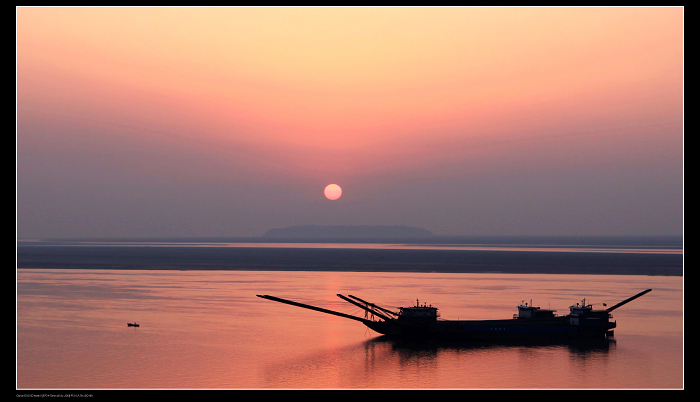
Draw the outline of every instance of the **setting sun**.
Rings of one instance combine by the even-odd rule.
[[[336,200],[341,197],[342,193],[342,190],[340,186],[336,184],[330,184],[324,188],[324,195],[330,200]]]

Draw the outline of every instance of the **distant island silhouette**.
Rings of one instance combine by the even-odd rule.
[[[426,229],[401,225],[389,226],[357,225],[299,225],[283,228],[277,228],[269,230],[262,236],[266,238],[406,238],[431,236],[433,234]]]

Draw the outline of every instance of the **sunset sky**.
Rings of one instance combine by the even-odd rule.
[[[75,8],[17,7],[16,96],[17,238],[160,236],[257,236],[272,228],[303,224],[394,225],[418,226],[443,235],[681,235],[683,230],[683,106],[684,8],[603,8]],[[324,197],[324,188],[333,182],[342,187],[342,197],[334,202]]]

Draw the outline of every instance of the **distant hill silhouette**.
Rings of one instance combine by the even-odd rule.
[[[388,238],[392,237],[396,238],[419,237],[432,236],[431,232],[425,229],[415,227],[403,226],[341,225],[332,225],[328,226],[320,225],[300,225],[283,228],[278,228],[269,230],[262,236],[269,238]]]

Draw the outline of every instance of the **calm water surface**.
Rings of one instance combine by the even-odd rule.
[[[683,277],[566,275],[232,271],[143,271],[18,269],[17,274],[17,387],[23,389],[232,389],[461,388],[569,388],[683,388]],[[361,316],[362,311],[336,297],[337,293],[352,294],[386,307],[408,306],[419,300],[439,307],[443,319],[511,318],[522,299],[565,314],[569,306],[585,297],[593,306],[618,302],[649,287],[655,290],[614,312],[618,325],[614,341],[591,345],[495,346],[427,344],[415,345],[387,341],[358,322],[257,298],[255,294],[269,294]],[[140,328],[127,327],[127,322],[139,322]]]

